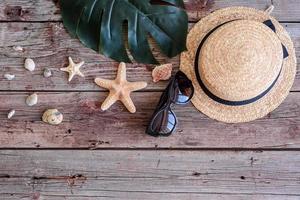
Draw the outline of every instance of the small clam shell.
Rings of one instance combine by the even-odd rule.
[[[11,80],[15,79],[15,75],[11,74],[5,74],[4,76],[7,80],[11,81]]]
[[[25,62],[24,67],[28,70],[32,72],[33,71],[34,71],[36,66],[34,61],[32,59],[28,58],[25,60]]]
[[[165,65],[161,65],[156,67],[155,68],[152,72],[153,82],[157,82],[163,80],[167,80],[171,78],[172,72],[172,68],[173,68],[172,64],[163,64]]]
[[[38,100],[38,95],[35,93],[31,94],[33,95],[28,96],[26,100],[26,104],[29,106],[33,106],[37,104]]]
[[[51,77],[52,76],[52,72],[49,68],[45,68],[43,74],[45,78]]]
[[[7,118],[10,119],[15,115],[15,110],[10,110],[8,114],[7,113]]]
[[[20,46],[13,46],[13,48],[14,50],[19,52],[23,52],[24,49]]]
[[[43,122],[47,123],[51,125],[57,125],[61,123],[62,123],[63,119],[63,114],[61,113],[56,109],[49,109],[45,111],[42,117]]]

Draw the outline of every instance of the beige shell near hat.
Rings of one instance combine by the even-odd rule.
[[[230,123],[248,122],[265,116],[279,106],[287,96],[293,84],[296,73],[296,59],[295,50],[291,39],[285,29],[272,17],[266,12],[257,10],[252,8],[238,7],[233,7],[219,10],[200,20],[189,33],[187,41],[187,51],[182,53],[180,68],[192,81],[195,89],[195,93],[192,101],[196,108],[208,116],[219,121]]]

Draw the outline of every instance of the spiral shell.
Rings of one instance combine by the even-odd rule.
[[[62,123],[63,119],[63,114],[61,113],[56,109],[49,109],[45,111],[42,117],[43,122],[47,123],[51,125],[57,125],[61,123]]]
[[[167,80],[171,78],[172,72],[172,68],[173,68],[172,64],[163,64],[165,65],[161,65],[156,67],[155,68],[152,72],[153,82],[157,82],[163,80]]]

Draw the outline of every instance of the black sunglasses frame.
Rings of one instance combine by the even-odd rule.
[[[179,70],[171,80],[161,96],[158,104],[151,119],[149,126],[147,128],[146,133],[149,135],[156,137],[161,136],[166,137],[171,135],[175,130],[178,122],[175,113],[172,111],[171,106],[174,105],[184,105],[188,103],[189,103],[193,96],[194,92],[194,88],[192,83],[184,73],[180,71]],[[173,115],[175,122],[173,125],[173,129],[168,133],[164,134],[156,132],[152,128],[156,118],[163,112],[168,112]],[[176,95],[175,93],[176,89],[180,88],[178,81],[180,78],[184,78],[188,82],[191,89],[191,93],[188,99],[184,102],[179,102],[175,100]]]

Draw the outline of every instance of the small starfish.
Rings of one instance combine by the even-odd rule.
[[[125,106],[128,110],[129,112],[134,113],[136,112],[136,109],[130,95],[131,92],[139,90],[144,88],[148,86],[146,82],[128,82],[126,79],[126,64],[122,62],[119,66],[117,76],[115,80],[108,80],[100,78],[96,78],[95,83],[99,86],[108,89],[110,92],[108,96],[100,108],[104,111],[110,108],[116,101],[120,100]]]
[[[70,82],[73,78],[76,75],[80,75],[78,76],[84,77],[84,74],[80,72],[80,68],[84,63],[83,61],[77,64],[74,63],[71,57],[68,58],[69,62],[69,64],[66,68],[62,68],[59,70],[66,72],[70,73],[69,74],[69,76],[68,81]]]

